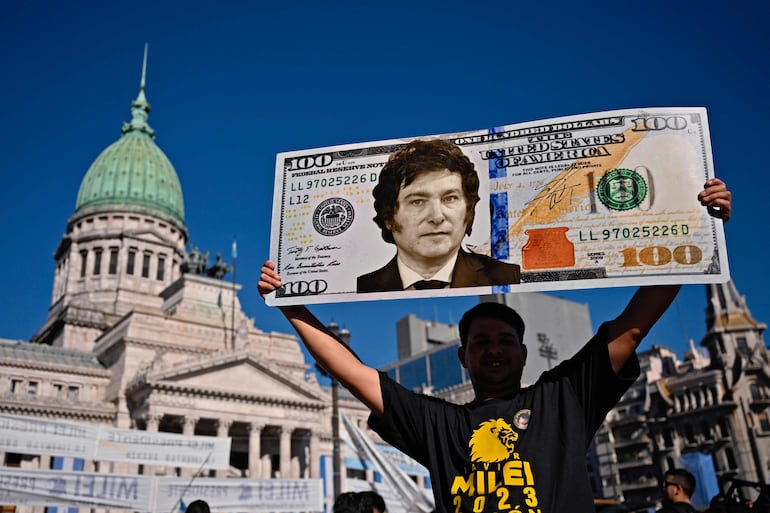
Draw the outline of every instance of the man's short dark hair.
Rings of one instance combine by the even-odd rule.
[[[667,479],[669,478],[680,485],[685,494],[689,497],[692,497],[696,486],[696,480],[693,474],[682,468],[673,468],[666,471],[665,475]]]
[[[386,226],[393,218],[396,210],[399,191],[410,184],[422,173],[445,169],[460,174],[466,205],[466,234],[470,236],[475,213],[475,207],[479,200],[479,179],[473,163],[456,145],[448,141],[434,140],[415,140],[396,152],[392,154],[380,173],[378,183],[373,190],[375,215],[374,220],[381,230],[383,239],[389,243],[395,243],[391,230]]]
[[[386,512],[384,499],[377,493],[373,491],[364,491],[360,492],[345,492],[338,495],[334,502],[333,509],[333,513],[373,513],[373,509],[375,508],[382,513]]]
[[[523,339],[525,326],[522,318],[515,310],[503,304],[494,302],[482,302],[472,308],[465,313],[461,319],[459,325],[460,338],[462,347],[466,345],[469,329],[471,324],[474,319],[484,317],[498,319],[510,325],[518,334],[520,343],[523,343]]]
[[[207,502],[203,500],[193,500],[186,508],[184,513],[210,513],[210,508]]]

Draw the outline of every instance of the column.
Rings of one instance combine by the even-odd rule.
[[[39,469],[47,470],[51,469],[51,463],[52,457],[49,455],[40,455],[39,458]]]
[[[288,426],[282,426],[280,433],[280,462],[279,466],[280,470],[280,477],[285,479],[290,477],[291,453],[291,439],[292,429]]]
[[[248,461],[248,475],[250,479],[259,479],[263,477],[262,471],[261,450],[261,436],[263,425],[256,423],[252,423],[248,425],[249,438]]]
[[[159,428],[159,424],[162,417],[159,415],[151,415],[147,418],[146,427],[145,431],[150,432],[158,432]],[[144,467],[144,475],[153,475],[160,470],[160,466],[145,464]]]
[[[197,417],[185,417],[183,420],[183,435],[188,436],[194,436],[195,432],[195,428],[198,422],[199,418]],[[199,468],[191,467],[180,467],[180,475],[184,477],[190,477],[194,476],[197,472]]]
[[[310,437],[309,455],[310,477],[312,479],[320,478],[320,457],[321,457],[319,436],[315,432],[311,432]]]
[[[230,426],[232,425],[232,420],[220,419],[217,423],[217,438],[223,438],[228,437],[229,433]],[[228,469],[217,469],[215,472],[215,477],[219,478],[223,478],[227,477]]]

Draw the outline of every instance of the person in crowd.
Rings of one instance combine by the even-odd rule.
[[[190,503],[185,509],[185,513],[211,513],[209,505],[206,501],[198,499],[200,500],[195,500]]]
[[[372,491],[363,491],[361,492],[346,492],[339,494],[335,500],[333,508],[333,513],[386,513],[385,503],[383,497],[376,492]]]
[[[662,485],[664,504],[662,508],[657,511],[657,513],[697,513],[691,503],[691,498],[695,491],[696,485],[696,480],[693,474],[685,469],[679,468],[674,468],[668,470],[664,475],[664,481]]]

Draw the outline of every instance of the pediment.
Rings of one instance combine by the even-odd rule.
[[[127,238],[140,240],[146,242],[160,244],[168,244],[168,237],[154,229],[150,228],[151,229],[131,230],[126,230],[123,235]]]
[[[327,398],[319,388],[308,383],[294,379],[271,363],[259,361],[254,355],[244,351],[206,356],[189,363],[176,365],[171,369],[159,369],[148,374],[145,379],[155,387],[162,386],[180,389],[204,395],[210,394],[258,398],[271,401],[325,402]]]

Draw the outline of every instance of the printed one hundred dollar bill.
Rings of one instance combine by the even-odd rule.
[[[459,295],[677,283],[721,283],[730,279],[722,221],[709,215],[696,198],[705,181],[714,175],[709,129],[705,107],[617,110],[514,124],[477,131],[352,144],[277,154],[270,254],[284,285],[268,298],[268,304],[282,305],[414,297]],[[425,235],[426,226],[449,222],[439,206],[430,214],[407,214],[407,196],[383,214],[376,211],[373,191],[390,157],[416,139],[448,142],[469,158],[478,177],[478,200],[469,236],[465,236],[444,288],[415,290],[408,282],[405,261],[421,257],[417,248],[406,246],[410,228]],[[420,198],[420,205],[446,204],[467,200],[465,181],[459,198],[442,190]],[[402,220],[399,225],[386,224],[400,236],[401,249],[383,238],[383,229],[373,219],[377,216]],[[454,282],[473,269],[497,276]],[[441,185],[440,174],[434,173],[428,183]],[[439,250],[443,233],[431,233]]]

